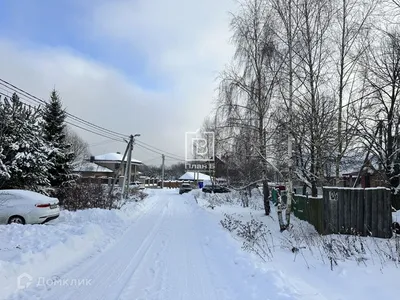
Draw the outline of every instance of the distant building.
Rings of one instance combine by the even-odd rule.
[[[211,178],[209,175],[203,173],[197,172],[186,172],[186,173],[182,175],[179,179],[179,180],[184,181],[200,181],[204,183],[204,185],[210,184],[212,183]]]
[[[91,178],[98,178],[107,179],[110,177],[115,177],[116,174],[119,179],[120,176],[124,176],[126,160],[122,162],[123,155],[118,152],[114,153],[109,153],[90,157],[90,161],[86,161],[74,168],[73,172],[80,175],[82,179]],[[131,168],[132,168],[131,173],[131,182],[136,181],[141,173],[137,170],[137,166],[142,165],[142,162],[133,158],[132,157]],[[122,168],[119,171],[121,164],[123,164]],[[116,173],[119,169],[118,175]]]
[[[74,174],[78,174],[83,178],[107,178],[113,176],[114,172],[111,170],[105,167],[96,164],[91,162],[83,162],[78,166],[73,169]]]
[[[126,163],[126,157],[124,162],[122,162],[123,156],[120,152],[116,152],[114,153],[110,153],[94,156],[91,157],[91,162],[109,169],[113,171],[113,176],[117,175],[118,177],[120,176],[124,176],[125,165]],[[140,161],[133,158],[131,160],[131,171],[132,177],[129,181],[136,181],[136,178],[138,178],[139,172],[138,174],[137,166],[144,164]],[[118,174],[116,174],[121,165],[122,163],[123,165]]]

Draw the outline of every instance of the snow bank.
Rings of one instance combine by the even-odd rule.
[[[4,299],[18,288],[18,276],[28,274],[33,277],[47,277],[55,271],[70,268],[86,258],[105,249],[125,230],[136,216],[145,210],[147,203],[143,202],[129,202],[120,210],[111,210],[91,209],[73,212],[62,211],[59,218],[45,225],[0,225],[0,272],[0,299]]]
[[[250,200],[254,202],[248,209],[237,204],[240,200],[233,200],[210,207],[209,202],[216,202],[211,196],[198,193],[196,196],[198,204],[211,213],[217,223],[229,215],[245,224],[253,219],[255,223],[253,230],[261,221],[265,226],[265,238],[268,242],[258,241],[269,245],[263,258],[254,251],[248,251],[250,256],[257,267],[270,274],[276,280],[275,285],[280,285],[298,293],[298,299],[353,299],[374,300],[379,298],[386,299],[397,299],[399,295],[398,282],[400,262],[389,257],[396,257],[396,253],[391,253],[389,249],[394,250],[400,239],[387,240],[383,239],[341,236],[334,235],[321,237],[311,225],[292,216],[293,229],[281,234],[275,207],[271,206],[272,212],[270,216],[265,216],[263,210],[251,208],[260,206],[262,199],[255,197]],[[251,248],[259,249],[257,244],[238,236],[237,231],[227,232],[236,241],[238,246],[245,250]],[[352,253],[346,258],[342,258],[342,253],[334,253],[331,269],[331,261],[323,247],[329,247],[329,242],[338,245],[334,249],[343,248],[344,254],[349,249]],[[400,212],[395,212],[392,220],[400,220]]]

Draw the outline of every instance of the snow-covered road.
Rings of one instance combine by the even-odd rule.
[[[263,272],[256,268],[246,255],[210,215],[198,206],[192,195],[178,195],[176,190],[154,191],[147,200],[146,209],[117,240],[106,249],[69,268],[69,270],[59,273],[55,272],[52,278],[34,278],[29,287],[13,295],[10,299],[46,299],[50,300],[93,299],[149,300],[153,299],[168,300],[214,300],[235,299],[239,300],[260,299],[303,299],[290,290],[274,275]]]

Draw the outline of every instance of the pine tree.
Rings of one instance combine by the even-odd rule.
[[[22,103],[15,92],[10,100],[5,98],[3,102],[0,102],[0,125],[1,129],[0,140],[0,186],[3,188],[25,188],[39,191],[44,189],[50,185],[47,177],[48,170],[51,165],[47,160],[49,149],[48,145],[43,137],[42,125],[41,112],[39,108],[33,108]]]
[[[64,128],[66,127],[65,123],[66,113],[62,107],[62,103],[56,90],[53,90],[50,98],[50,102],[45,105],[43,116],[44,124],[43,128],[45,140],[50,144],[53,149],[48,158],[48,159],[53,165],[49,171],[49,178],[50,182],[53,187],[58,187],[71,181],[74,177],[72,174],[72,164],[74,157],[74,153],[70,151],[70,146],[67,142]]]
[[[6,128],[6,123],[7,117],[3,107],[1,96],[0,97],[0,188],[2,185],[2,181],[7,180],[10,178],[9,170],[7,166],[4,162],[6,158],[4,154],[5,152],[4,147],[5,141],[5,137],[4,133]]]

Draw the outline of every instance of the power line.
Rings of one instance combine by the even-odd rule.
[[[112,135],[107,132],[102,131],[98,132],[93,130],[90,128],[86,128],[80,125],[73,123],[74,120],[69,121],[69,120],[64,121],[68,124],[89,132],[100,136],[103,137],[107,138],[108,142],[109,140],[118,142],[122,142],[123,140],[119,137]],[[137,145],[142,148],[147,150],[148,151],[159,154],[163,154],[163,150],[160,149],[152,146],[146,143],[149,146],[144,146],[145,143],[140,141],[136,141]],[[175,160],[179,161],[183,161],[184,160],[174,154],[167,152],[168,153],[172,155],[167,155],[165,156]],[[24,95],[20,96],[21,95],[18,95],[21,101],[23,100],[32,101],[35,103],[39,102],[32,99],[28,98]],[[0,92],[0,96],[1,95],[8,98],[11,97],[10,95]],[[102,141],[100,144],[104,143],[106,141]],[[97,130],[96,126],[94,129]],[[1,86],[1,81],[0,84]],[[5,91],[8,92],[10,91]]]
[[[120,133],[103,127],[95,124],[91,122],[85,120],[70,113],[66,112],[67,116],[75,121],[84,125],[113,136],[115,137],[124,138],[128,138],[129,136],[130,135]],[[22,93],[24,97],[35,102],[40,105],[46,105],[47,103],[46,101],[33,95],[30,93],[12,84],[7,81],[0,78],[0,85],[12,90],[12,91],[17,93],[18,91],[20,97],[20,93]],[[76,125],[74,124],[70,124],[74,126]]]
[[[115,142],[116,141],[109,139],[111,138],[106,138],[108,139],[102,140],[102,141],[91,144],[89,144],[89,147],[95,147],[103,145],[107,145]]]
[[[96,132],[90,129],[86,128],[83,127],[77,124],[75,124],[67,120],[65,120],[65,123],[76,127],[89,132],[106,138],[110,140],[121,142],[123,142],[123,139],[115,137],[116,136],[108,136],[100,132]],[[21,100],[26,100],[25,96],[24,98],[19,97],[20,101],[25,104],[30,105],[29,103],[26,103]],[[0,92],[0,96],[1,95],[7,98],[11,96],[5,94],[2,92]]]
[[[68,118],[65,122],[68,124],[76,127],[89,132],[106,138],[115,140],[116,141],[122,141],[124,136],[121,136],[110,133],[104,130],[100,130],[97,126],[88,126],[86,123],[78,121],[75,119]],[[29,101],[33,101],[38,104],[38,101],[36,101],[23,95],[22,94],[22,98],[20,94],[18,96],[21,102],[23,100]],[[0,92],[0,94],[1,94],[6,97],[10,97],[10,96]],[[30,105],[30,103],[24,103]]]
[[[109,137],[100,133],[89,130],[91,129],[84,128],[76,124],[73,124],[68,121],[65,121],[65,123],[69,124],[76,127],[92,133],[109,139],[112,140],[119,142],[123,142],[123,141],[121,138],[120,140],[112,137]]]
[[[122,142],[124,138],[127,138],[127,136],[105,128],[82,119],[67,112],[65,113],[69,117],[66,121],[67,124],[71,125],[94,134],[116,141]],[[31,103],[27,104],[29,105],[33,102],[40,105],[46,105],[47,103],[43,100],[23,90],[18,88],[4,80],[0,78],[0,85],[1,85],[12,91],[1,89],[9,93],[17,93],[20,100],[25,100]],[[12,96],[0,92],[5,97],[9,98]],[[9,84],[10,86],[5,85]],[[2,83],[5,82],[6,84]]]
[[[142,141],[137,141],[135,142],[140,143],[148,147],[152,148],[156,150],[158,150],[164,153],[171,155],[175,157],[179,157],[179,156],[169,152],[163,150],[156,147],[150,145]]]
[[[164,153],[153,149],[143,145],[139,144],[136,142],[135,141],[135,145],[137,145],[137,146],[145,149],[154,153],[160,154],[160,155],[164,154]],[[166,157],[179,161],[184,161],[184,159],[180,159],[182,158],[175,157],[168,155],[165,154],[165,158]]]
[[[159,160],[159,156],[155,157],[151,159],[149,159],[142,161],[144,163],[148,163],[152,161]]]
[[[85,120],[70,113],[65,112],[68,118],[65,122],[70,125],[81,129],[86,131],[106,138],[113,141],[121,142],[125,139],[129,138],[129,135],[123,134],[106,128]],[[16,86],[5,80],[0,78],[0,85],[7,89],[0,87],[0,89],[7,93],[11,94],[15,93],[19,96],[20,100],[25,100],[31,103],[34,103],[38,105],[45,105],[48,103],[46,101]],[[173,160],[178,161],[186,161],[181,157],[172,153],[153,146],[141,141],[136,140],[135,144],[140,147],[154,153],[161,154],[159,155],[165,154],[165,156]],[[12,96],[0,92],[0,95],[10,98]]]

